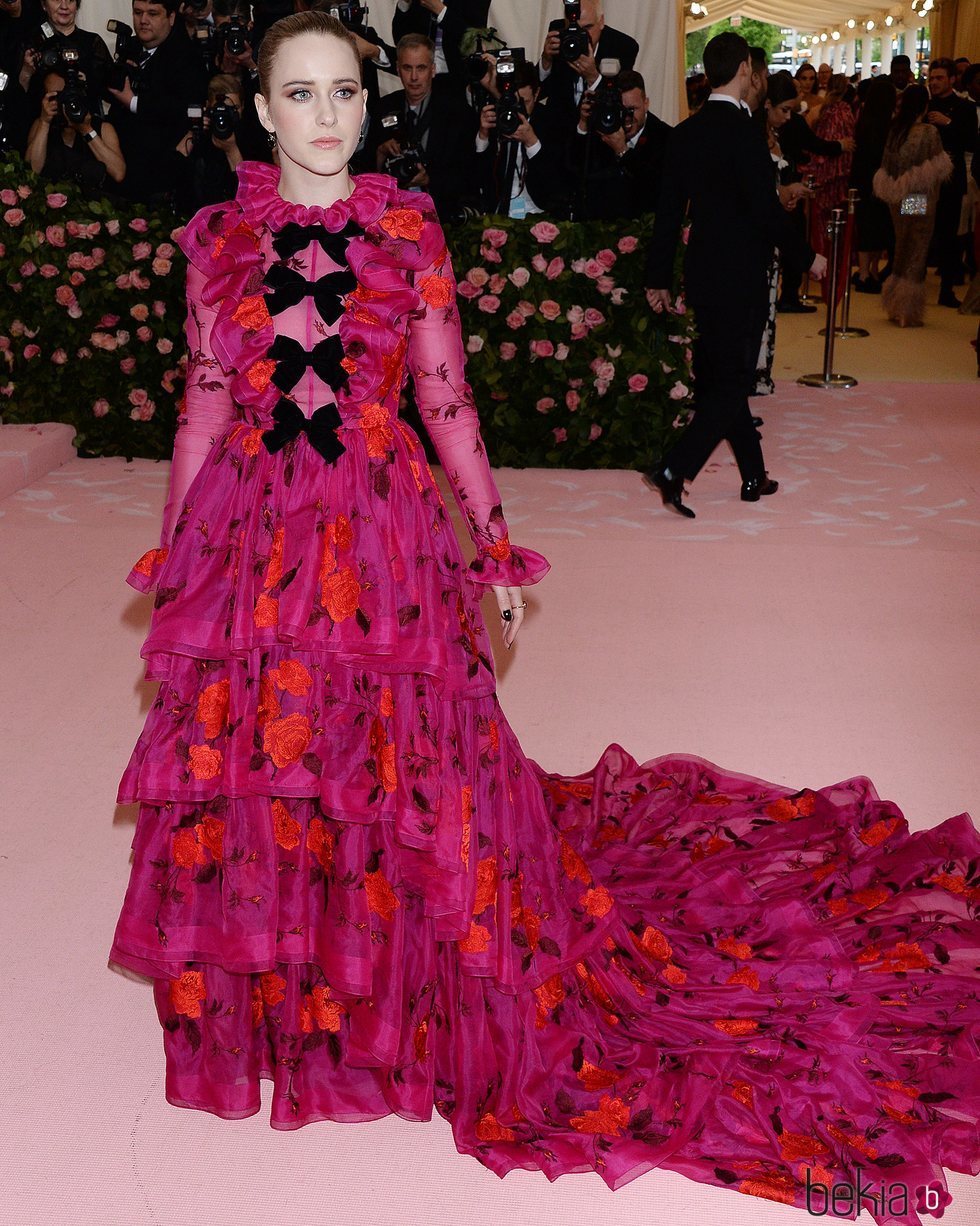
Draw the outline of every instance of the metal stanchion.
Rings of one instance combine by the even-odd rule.
[[[852,251],[851,238],[854,232],[853,223],[849,222],[845,232],[845,248],[843,258],[844,287],[841,322],[836,328],[836,336],[843,339],[866,337],[870,335],[867,329],[850,325],[849,318],[852,291],[851,278]],[[850,188],[847,197],[847,216],[853,218],[856,206],[860,198],[857,188]],[[820,329],[820,334],[824,335],[824,330]]]
[[[832,242],[828,267],[827,310],[827,322],[823,333],[825,337],[824,350],[824,365],[822,373],[799,376],[797,382],[803,386],[830,388],[849,388],[857,385],[858,380],[849,375],[835,374],[833,370],[836,306],[840,264],[840,244],[845,225],[843,208],[835,208],[827,227],[827,234]]]
[[[805,233],[809,242],[811,222],[812,193],[816,183],[816,178],[812,173],[803,178],[804,185],[807,189],[807,194],[804,199]],[[820,299],[810,293],[810,283],[809,268],[804,273],[801,293],[799,299],[800,303],[804,305],[819,305]]]

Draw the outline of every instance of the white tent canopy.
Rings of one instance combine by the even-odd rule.
[[[868,0],[706,0],[707,16],[689,17],[686,23],[687,30],[691,31],[737,15],[795,29],[801,33],[808,34],[838,30],[842,39],[865,34],[867,21],[874,21],[873,33],[877,36],[886,28],[886,16],[892,16],[891,31],[915,28],[925,23],[914,12],[910,2],[876,5]],[[849,19],[855,23],[853,27],[846,26]]]

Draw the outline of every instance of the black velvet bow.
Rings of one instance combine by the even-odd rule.
[[[302,432],[306,434],[310,445],[318,451],[327,463],[334,463],[347,450],[335,432],[343,423],[336,404],[322,405],[308,420],[296,403],[281,397],[273,412],[275,427],[262,432],[262,441],[270,453],[274,454]]]
[[[283,392],[289,392],[300,379],[307,368],[312,368],[319,377],[336,391],[342,387],[347,392],[349,375],[340,364],[344,356],[344,348],[339,336],[333,335],[317,343],[311,351],[306,350],[294,339],[284,336],[277,336],[268,351],[268,356],[277,362],[277,368],[270,381]]]
[[[314,281],[308,281],[299,273],[284,264],[274,264],[265,276],[265,284],[274,292],[263,294],[270,315],[276,315],[311,295],[317,310],[326,324],[332,324],[344,313],[343,297],[357,289],[357,279],[348,269],[327,274]]]
[[[346,251],[347,245],[352,238],[364,233],[363,229],[350,219],[340,232],[332,232],[322,225],[301,226],[297,223],[289,223],[283,227],[273,239],[273,246],[280,259],[287,260],[316,241],[338,264],[347,264]]]

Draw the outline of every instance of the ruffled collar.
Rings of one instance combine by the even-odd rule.
[[[354,190],[347,199],[339,200],[327,208],[318,205],[306,206],[287,201],[279,194],[280,167],[257,161],[242,161],[237,168],[238,188],[235,198],[249,223],[263,223],[275,231],[290,223],[302,225],[321,225],[333,232],[339,232],[352,219],[362,227],[377,221],[395,199],[399,191],[397,181],[389,175],[370,173],[352,176]]]

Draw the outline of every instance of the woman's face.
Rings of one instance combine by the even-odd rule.
[[[817,79],[817,75],[814,69],[810,68],[805,68],[800,70],[797,75],[796,80],[803,93],[806,94],[813,92]]]
[[[69,33],[74,27],[77,15],[78,7],[77,0],[42,0],[47,19],[56,29]]]
[[[290,39],[280,46],[271,68],[268,98],[257,94],[256,105],[261,123],[268,131],[276,133],[281,165],[285,171],[288,162],[311,174],[330,176],[344,171],[359,142],[367,95],[360,85],[358,63],[353,48],[335,36],[308,32]]]
[[[789,100],[773,106],[770,102],[766,102],[768,126],[775,131],[779,131],[788,121],[796,106],[796,100]]]

